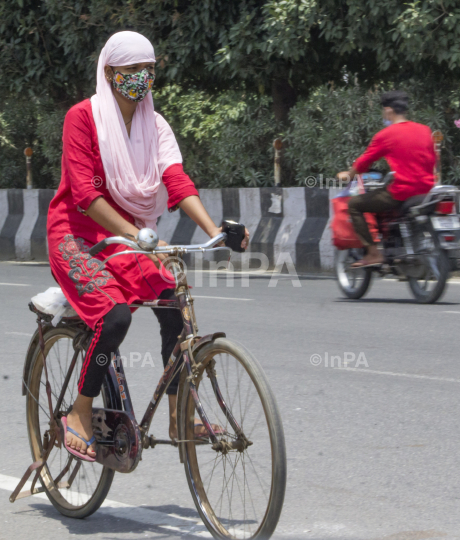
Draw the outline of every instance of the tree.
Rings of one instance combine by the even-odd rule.
[[[130,28],[143,33],[154,43],[158,56],[158,85],[175,82],[209,91],[244,85],[262,93],[271,93],[277,118],[284,120],[297,95],[307,95],[310,89],[328,81],[342,82],[345,71],[370,84],[381,79],[403,79],[409,75],[428,74],[458,77],[460,72],[460,9],[457,0],[422,0],[404,3],[399,0],[233,0],[93,0],[71,3],[65,0],[13,0],[0,4],[0,74],[11,92],[23,92],[26,87],[32,95],[48,95],[65,107],[93,91],[97,55],[104,42],[114,32]]]
[[[410,2],[402,2],[398,0],[387,0],[383,2],[376,0],[323,0],[318,8],[318,23],[322,35],[332,46],[333,52],[344,58],[350,71],[358,73],[365,78],[367,73],[370,78],[392,79],[401,81],[410,77],[439,76],[458,79],[460,75],[460,7],[457,0],[421,0]]]
[[[241,86],[272,94],[278,119],[286,119],[288,110],[294,103],[297,94],[340,74],[339,65],[333,58],[326,43],[312,23],[316,7],[316,1],[210,0],[191,1],[185,0],[93,0],[71,4],[60,0],[19,0],[0,4],[0,47],[2,59],[0,74],[7,81],[10,93],[27,90],[33,95],[47,94],[65,107],[78,100],[94,86],[95,62],[100,49],[109,35],[122,29],[138,30],[152,40],[158,53],[159,85],[172,81],[208,90]]]
[[[22,148],[9,146],[4,134],[17,122],[7,109],[13,106],[19,116],[30,101],[38,119],[22,137],[29,145],[39,140],[45,160],[55,162],[59,153],[60,127],[64,113],[73,104],[94,93],[97,58],[102,46],[112,33],[126,29],[141,32],[154,43],[158,60],[156,90],[160,92],[171,84],[178,84],[185,92],[204,91],[208,97],[230,89],[270,97],[276,119],[289,128],[288,114],[299,97],[303,99],[326,82],[333,89],[357,81],[364,88],[371,88],[384,81],[400,87],[418,80],[431,107],[442,105],[447,116],[460,109],[452,95],[460,77],[460,7],[457,0],[420,0],[416,1],[382,0],[84,0],[12,0],[0,2],[0,115],[7,112],[8,122],[0,122],[0,146],[10,153],[18,152],[18,161],[23,159]]]

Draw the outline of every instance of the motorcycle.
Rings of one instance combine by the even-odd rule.
[[[368,290],[374,275],[382,277],[393,275],[402,280],[407,280],[413,295],[418,303],[427,304],[436,302],[444,292],[450,272],[455,269],[457,260],[460,256],[460,221],[457,213],[458,189],[449,185],[436,185],[428,194],[411,197],[405,201],[397,212],[377,214],[376,219],[379,238],[379,248],[384,256],[384,263],[378,267],[352,268],[351,265],[362,258],[365,253],[363,248],[337,250],[335,256],[335,269],[339,287],[343,294],[350,299],[360,299]],[[379,173],[370,173],[361,175],[366,191],[386,186],[392,179],[394,173],[389,173],[384,177]]]

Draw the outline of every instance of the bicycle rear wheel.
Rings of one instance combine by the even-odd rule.
[[[181,448],[187,478],[194,501],[204,523],[215,538],[224,539],[267,539],[273,534],[279,519],[283,505],[286,482],[286,456],[284,436],[281,419],[275,399],[262,368],[254,357],[240,345],[224,338],[218,338],[198,351],[194,359],[198,367],[194,382],[197,388],[202,406],[210,422],[221,428],[218,437],[220,449],[214,449],[209,439],[194,441],[194,420],[197,415],[189,381],[183,376],[180,392],[182,396],[179,422],[181,439],[186,441]],[[241,430],[235,429],[228,413],[224,413],[225,404]]]
[[[99,508],[107,495],[113,479],[114,471],[95,463],[87,462],[73,458],[63,446],[58,447],[56,442],[40,474],[40,480],[50,501],[60,513],[68,517],[81,518],[89,516]],[[45,376],[41,351],[38,345],[32,361],[29,378],[26,409],[28,434],[33,460],[39,460],[49,443],[50,438],[49,411],[45,383]],[[78,331],[70,328],[57,328],[49,331],[44,335],[46,360],[52,395],[52,403],[55,407],[75,352],[74,341]],[[58,418],[65,414],[77,396],[78,390],[77,386],[85,350],[80,350],[58,414]],[[114,392],[109,391],[106,378],[100,396],[94,400],[94,407],[119,408]]]

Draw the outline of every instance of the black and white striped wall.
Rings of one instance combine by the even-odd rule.
[[[47,261],[46,223],[48,208],[50,202],[54,196],[56,190],[48,189],[34,189],[30,190],[14,189],[0,190],[0,260],[26,260]]]
[[[199,190],[201,199],[214,222],[218,224],[224,219],[231,219],[245,224],[251,234],[250,254],[233,254],[231,260],[236,269],[247,263],[251,268],[260,266],[259,258],[267,256],[270,268],[280,267],[285,263],[292,262],[298,272],[332,269],[333,257],[329,226],[330,212],[329,197],[331,190],[303,187],[290,188],[231,188]],[[46,217],[49,204],[54,194],[54,190],[29,190],[12,189],[0,191],[0,260],[47,261]],[[174,213],[165,212],[158,222],[158,232],[161,239],[171,244],[203,243],[209,238],[179,209]],[[216,264],[227,259],[226,253],[206,255],[207,265],[211,260]]]

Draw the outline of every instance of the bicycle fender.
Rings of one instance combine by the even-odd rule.
[[[192,354],[195,354],[201,348],[205,345],[213,341],[218,338],[222,337],[226,338],[226,334],[223,332],[217,332],[215,333],[206,335],[202,337],[193,345],[192,350]]]
[[[25,396],[27,395],[27,390],[25,384],[27,384],[29,379],[29,375],[30,369],[36,348],[39,346],[39,333],[37,328],[34,333],[29,344],[25,359],[23,370],[22,387],[22,395]],[[54,327],[51,325],[43,325],[43,333],[45,334],[48,330]]]

